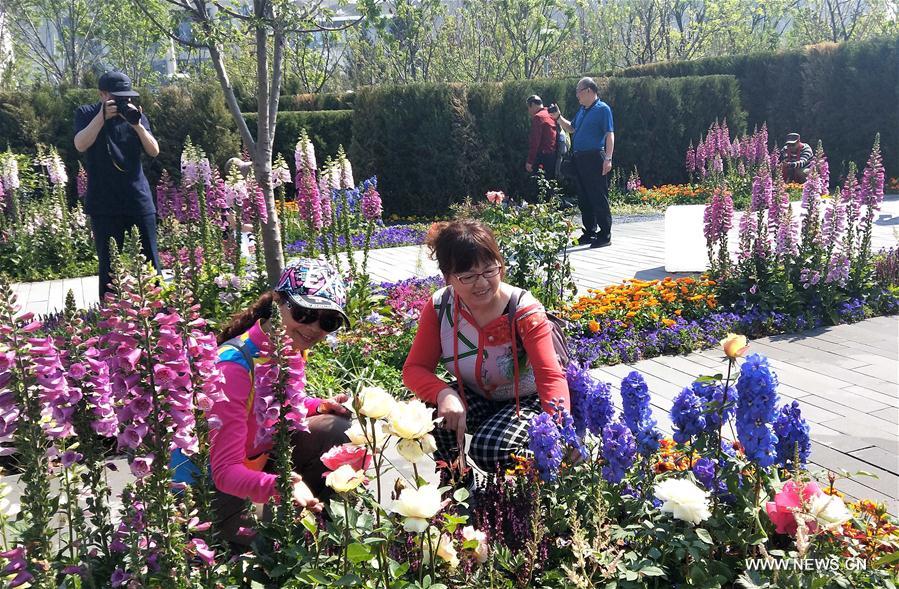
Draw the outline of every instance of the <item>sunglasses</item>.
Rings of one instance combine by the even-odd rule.
[[[326,332],[334,332],[341,328],[344,322],[343,316],[335,311],[325,310],[311,309],[297,305],[288,299],[284,301],[290,311],[292,317],[296,322],[304,324],[311,324],[317,321],[321,329]]]

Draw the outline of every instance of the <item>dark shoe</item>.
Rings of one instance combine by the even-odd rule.
[[[587,234],[586,233],[579,237],[577,241],[578,245],[586,245],[591,244],[595,241],[596,237],[595,235]]]
[[[591,243],[590,248],[591,249],[606,247],[611,245],[611,237],[603,239],[604,238],[598,238],[594,239]]]

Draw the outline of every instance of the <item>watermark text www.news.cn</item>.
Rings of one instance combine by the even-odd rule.
[[[861,558],[845,558],[830,557],[826,558],[753,558],[747,559],[746,570],[770,571],[825,572],[834,572],[839,570],[854,571],[862,571],[867,569],[867,562]]]

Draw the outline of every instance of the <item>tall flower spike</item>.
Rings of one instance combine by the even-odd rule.
[[[608,425],[602,431],[602,452],[606,462],[602,468],[603,478],[608,482],[614,484],[620,483],[627,471],[633,465],[636,453],[636,443],[630,429],[624,423],[616,422]]]
[[[542,412],[532,419],[528,428],[529,443],[529,449],[534,456],[534,459],[542,480],[549,482],[553,481],[557,478],[562,459],[561,433],[553,417],[547,413]]]
[[[778,397],[776,389],[778,383],[776,375],[770,369],[767,358],[756,354],[747,357],[741,368],[740,375],[737,381],[737,388],[739,395],[736,412],[737,436],[748,458],[756,462],[763,468],[772,465],[776,459],[775,447],[778,439],[771,426],[775,418],[775,410]]]
[[[622,380],[620,389],[623,403],[623,416],[626,423],[636,438],[640,455],[649,456],[658,449],[661,435],[656,429],[656,422],[652,417],[648,387],[642,375],[638,371],[633,371]]]
[[[781,408],[775,421],[773,427],[778,439],[776,449],[778,463],[788,470],[805,467],[811,451],[809,429],[809,425],[802,416],[798,401],[795,400]],[[797,455],[800,463],[795,464]]]

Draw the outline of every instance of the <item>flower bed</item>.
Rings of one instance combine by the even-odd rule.
[[[409,225],[396,225],[381,227],[374,230],[370,237],[370,248],[375,249],[413,245],[422,245],[428,227],[423,224],[411,224]],[[286,246],[286,250],[289,254],[300,255],[308,248],[307,240],[299,239]],[[362,232],[351,235],[352,247],[360,249],[364,246],[366,237]],[[344,249],[346,245],[346,240],[344,236],[340,235],[337,242],[339,248]],[[317,249],[322,250],[325,244],[325,237],[317,237]]]

